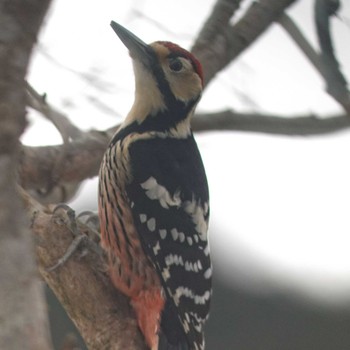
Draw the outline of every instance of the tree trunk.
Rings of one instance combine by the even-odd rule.
[[[42,284],[38,276],[34,256],[34,249],[29,228],[29,223],[25,215],[22,202],[16,190],[16,174],[19,151],[18,139],[25,127],[25,101],[24,80],[32,48],[49,4],[50,0],[0,0],[0,268],[0,349],[8,350],[29,349],[38,350],[51,348],[43,289]]]

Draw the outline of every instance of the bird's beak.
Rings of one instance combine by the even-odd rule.
[[[111,26],[120,39],[129,50],[131,58],[141,61],[146,67],[150,66],[154,58],[154,51],[149,45],[145,43],[131,32],[124,27],[117,23],[111,20]]]

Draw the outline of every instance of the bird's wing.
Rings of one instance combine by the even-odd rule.
[[[208,190],[203,165],[195,142],[192,137],[186,144],[173,140],[158,140],[143,142],[137,142],[130,149],[130,156],[133,180],[127,187],[127,193],[133,213],[133,218],[144,250],[157,271],[166,294],[178,316],[185,332],[189,338],[197,338],[202,335],[202,326],[208,315],[211,292],[211,265],[207,235],[209,211],[208,198]]]

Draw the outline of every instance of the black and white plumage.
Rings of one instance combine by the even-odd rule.
[[[190,119],[201,96],[203,80],[200,64],[190,53],[176,45],[168,42],[156,42],[148,46],[123,27],[112,21],[112,27],[129,50],[134,64],[136,88],[134,104],[126,119],[111,141],[101,166],[99,192],[99,212],[101,223],[102,243],[109,256],[111,277],[116,287],[130,297],[137,316],[139,325],[151,350],[199,350],[204,349],[203,326],[208,317],[211,293],[211,279],[212,271],[207,234],[209,214],[209,192],[204,168],[199,151],[190,127]]]

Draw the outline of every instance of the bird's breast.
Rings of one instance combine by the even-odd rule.
[[[160,286],[159,279],[151,264],[145,254],[141,245],[140,239],[134,224],[131,205],[125,190],[125,186],[130,180],[131,175],[128,148],[128,143],[121,140],[108,148],[103,159],[99,175],[100,179],[99,188],[99,213],[101,228],[101,242],[108,255],[110,272],[111,278],[115,286],[125,294],[132,297],[140,291],[156,286]]]

